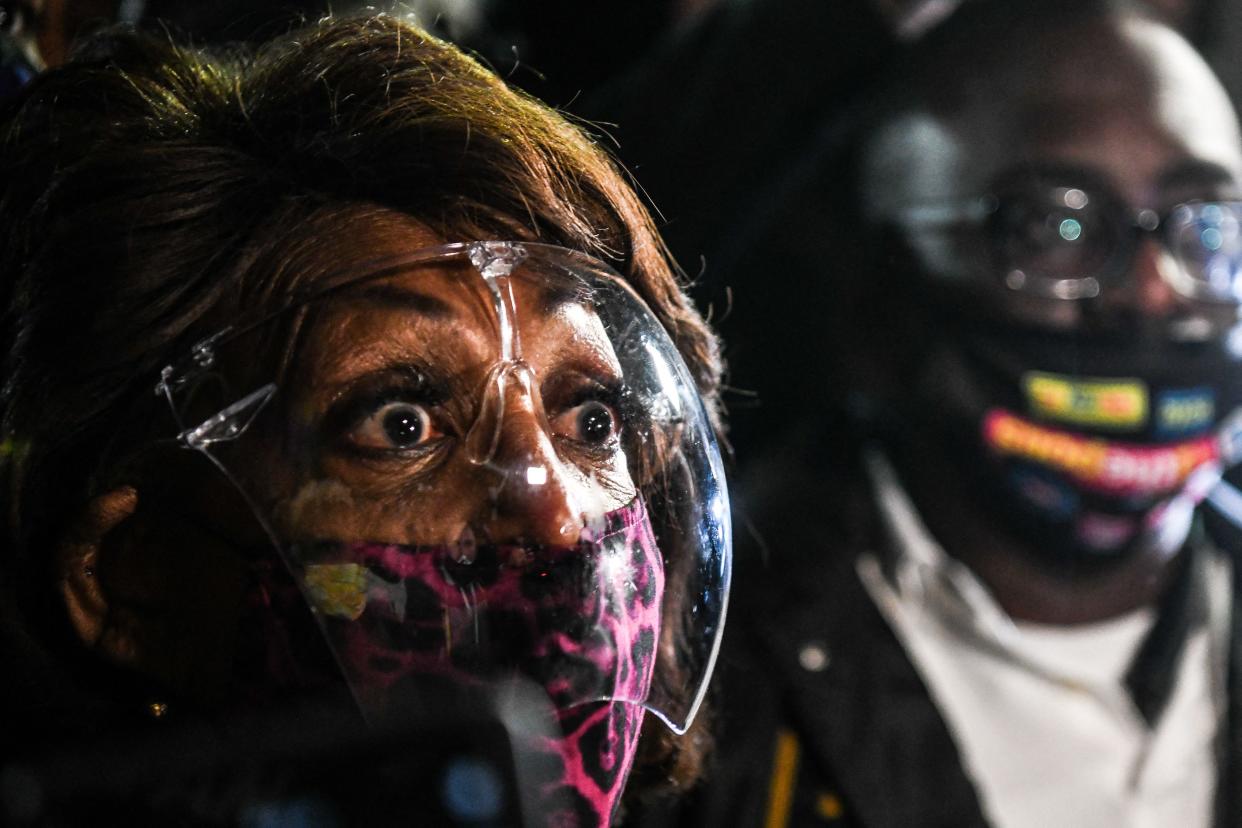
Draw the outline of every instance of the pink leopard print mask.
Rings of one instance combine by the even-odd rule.
[[[585,532],[576,547],[554,548],[509,544],[413,546],[372,543],[321,543],[292,550],[303,566],[296,576],[366,716],[378,716],[402,701],[403,679],[434,676],[471,686],[516,675],[533,680],[546,691],[562,736],[521,747],[548,755],[557,771],[538,793],[548,802],[571,803],[549,815],[550,825],[600,826],[609,824],[633,762],[655,664],[664,586],[663,564],[642,499],[637,500],[605,516],[597,532]]]

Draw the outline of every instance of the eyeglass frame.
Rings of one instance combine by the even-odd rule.
[[[1048,192],[1064,191],[1065,198],[1077,191],[1084,200],[1080,205],[1064,204],[1068,211],[1084,209],[1093,197],[1101,199],[1104,205],[1103,215],[1125,215],[1127,222],[1114,224],[1119,230],[1120,245],[1108,254],[1108,260],[1097,275],[1060,279],[1026,272],[1016,266],[1004,274],[1003,281],[1011,290],[1055,300],[1077,301],[1097,298],[1103,290],[1101,282],[1115,279],[1133,264],[1145,236],[1154,236],[1177,264],[1177,274],[1162,271],[1161,276],[1181,297],[1206,303],[1242,305],[1242,278],[1238,279],[1232,296],[1223,296],[1204,287],[1204,281],[1190,274],[1190,269],[1175,249],[1170,227],[1174,216],[1189,209],[1213,206],[1227,207],[1242,225],[1242,200],[1229,199],[1193,200],[1180,202],[1162,212],[1149,208],[1130,209],[1105,189],[1053,185],[1047,188]],[[925,230],[970,225],[984,228],[995,259],[1002,262],[1008,255],[1001,247],[998,230],[988,226],[1001,212],[1011,194],[993,192],[965,199],[906,206],[897,213],[896,223],[905,230]]]

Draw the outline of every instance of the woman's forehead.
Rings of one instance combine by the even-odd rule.
[[[374,320],[389,317],[420,325],[449,325],[460,331],[463,324],[479,329],[495,329],[500,312],[498,303],[521,325],[573,324],[591,326],[601,324],[593,308],[589,286],[563,273],[548,272],[534,263],[523,263],[503,279],[488,280],[463,258],[446,261],[430,261],[413,266],[408,271],[373,279],[361,278],[356,283],[325,295],[314,314],[323,318],[363,317]]]
[[[330,383],[363,372],[414,360],[446,374],[487,370],[506,349],[529,364],[536,373],[570,363],[615,375],[620,369],[603,323],[582,291],[571,290],[563,281],[548,283],[537,271],[523,266],[496,287],[512,318],[511,349],[505,348],[492,288],[468,263],[458,260],[423,265],[410,272],[360,283],[315,304],[302,338],[303,368],[312,371],[314,381]]]

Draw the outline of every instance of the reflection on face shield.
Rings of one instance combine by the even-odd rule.
[[[570,251],[530,244],[474,243],[443,246],[325,281],[277,312],[204,341],[186,360],[165,370],[159,387],[180,422],[182,445],[204,453],[239,487],[276,546],[364,713],[374,717],[403,702],[421,678],[432,676],[467,684],[521,676],[544,688],[568,738],[556,746],[569,783],[606,819],[633,755],[644,708],[681,733],[694,716],[714,661],[725,612],[730,560],[727,499],[713,434],[687,370],[663,329],[632,291],[602,264]],[[285,345],[284,373],[271,383],[254,382],[247,354],[272,339]],[[611,769],[607,780],[586,767]]]
[[[296,552],[306,563],[298,575],[312,607],[324,618],[324,627],[356,687],[365,688],[367,708],[381,709],[388,701],[392,686],[411,674],[452,676],[464,682],[499,677],[515,671],[540,681],[558,708],[603,698],[641,700],[649,693],[663,591],[663,564],[641,498],[627,506],[606,515],[604,529],[569,547],[537,547],[526,544],[419,546],[366,543],[323,544]]]

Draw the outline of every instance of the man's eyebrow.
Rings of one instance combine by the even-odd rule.
[[[1223,184],[1239,185],[1236,176],[1220,164],[1199,159],[1186,159],[1161,173],[1158,180],[1158,185],[1161,190],[1166,190],[1196,186],[1217,186]]]
[[[1083,165],[1065,161],[1038,159],[1023,159],[1001,170],[991,181],[992,188],[998,190],[1010,189],[1034,182],[1059,184],[1065,186],[1080,186],[1089,190],[1108,189],[1107,184],[1099,173]]]

